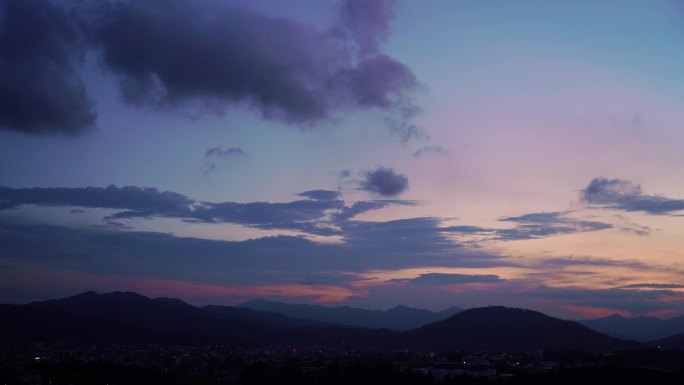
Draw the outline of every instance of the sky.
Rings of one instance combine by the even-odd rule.
[[[684,314],[684,107],[684,6],[677,0],[522,1],[294,0],[285,2],[236,0],[102,1],[0,0],[0,303],[23,303],[85,292],[132,291],[154,297],[177,297],[197,305],[232,305],[260,297],[285,302],[386,309],[400,304],[427,309],[497,305],[530,308],[563,318],[592,318],[610,315],[672,317]]]

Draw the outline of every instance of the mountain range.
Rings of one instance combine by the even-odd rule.
[[[584,325],[598,331],[615,337],[627,339],[633,339],[641,341],[651,341],[661,339],[679,333],[684,333],[684,316],[677,317],[665,320],[651,317],[639,317],[629,318],[623,317],[617,314],[612,315],[604,318],[577,321]]]
[[[386,311],[361,309],[347,306],[332,307],[304,304],[290,304],[259,299],[236,305],[240,308],[246,308],[257,311],[265,311],[279,313],[292,318],[314,320],[326,323],[330,323],[368,328],[383,328],[401,331],[411,330],[449,317],[464,310],[457,307],[450,307],[438,312],[433,312],[428,310],[412,308],[400,305]]]
[[[259,344],[333,344],[343,337],[353,343],[367,341],[375,343],[381,335],[383,343],[389,331],[346,327],[292,319],[280,314],[265,312],[257,312],[247,309],[223,306],[196,307],[177,299],[163,298],[152,299],[132,292],[115,292],[103,294],[89,292],[64,299],[35,302],[24,305],[0,305],[0,340],[13,341],[40,340],[62,342],[185,344],[201,344],[218,343],[244,345]]]
[[[317,320],[292,318],[275,312],[258,311],[242,307],[218,306],[196,307],[177,299],[165,298],[149,298],[132,292],[117,292],[102,294],[88,292],[76,296],[21,305],[0,305],[0,341],[11,342],[32,341],[135,344],[210,344],[261,345],[284,344],[291,345],[368,346],[433,350],[481,350],[518,351],[537,349],[599,351],[610,351],[643,348],[639,342],[621,340],[595,331],[576,322],[557,319],[531,310],[494,307],[469,309],[435,322],[404,332],[332,324]],[[402,308],[384,313],[396,314],[406,310]]]

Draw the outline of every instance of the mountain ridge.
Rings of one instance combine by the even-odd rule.
[[[386,328],[391,330],[406,331],[443,319],[464,310],[455,306],[449,307],[438,312],[399,305],[387,310],[373,310],[344,306],[331,307],[308,304],[292,304],[262,299],[257,299],[236,305],[236,307],[247,308],[258,311],[269,311],[283,314],[292,318],[313,320],[321,322],[369,328]]]
[[[576,322],[557,319],[532,310],[495,306],[465,310],[442,320],[406,332],[329,324],[313,320],[294,319],[282,314],[227,306],[213,306],[197,307],[179,300],[166,298],[149,298],[132,292],[115,292],[102,294],[87,293],[63,299],[34,302],[24,305],[0,305],[0,341],[28,341],[145,344],[196,344],[272,345],[370,346],[403,349],[524,351],[538,349],[560,350],[611,351],[644,348],[643,344],[633,341],[625,341],[596,332]],[[399,307],[394,312],[402,312],[409,308]]]
[[[668,319],[663,319],[642,316],[630,318],[624,317],[618,314],[613,314],[606,317],[587,320],[579,320],[578,322],[595,330],[618,338],[635,339],[644,342],[661,339],[675,334],[684,333],[684,316],[680,316]]]

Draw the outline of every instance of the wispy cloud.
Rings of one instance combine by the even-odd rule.
[[[546,237],[556,235],[603,230],[613,228],[611,224],[605,222],[580,220],[570,217],[568,212],[542,212],[540,213],[531,213],[515,217],[505,217],[500,219],[500,221],[509,222],[514,222],[517,224],[515,228],[495,230],[499,240],[520,240]]]
[[[206,150],[203,158],[204,166],[205,166],[204,175],[207,175],[212,172],[216,170],[216,159],[225,159],[229,157],[241,157],[246,155],[246,152],[242,148],[236,147],[223,148],[222,146],[216,146]]]
[[[25,205],[82,208],[100,208],[118,210],[104,219],[112,226],[118,221],[146,218],[176,218],[189,222],[212,223],[232,223],[264,230],[290,230],[308,234],[326,236],[339,235],[347,238],[355,236],[358,227],[365,226],[367,231],[377,231],[385,226],[394,226],[392,231],[401,231],[407,224],[419,236],[426,231],[457,236],[475,236],[484,241],[506,241],[532,239],[583,232],[611,229],[612,225],[605,222],[580,220],[570,217],[568,212],[554,212],[532,213],[514,217],[501,218],[501,222],[512,222],[516,225],[511,228],[487,228],[465,224],[461,225],[442,226],[443,218],[415,218],[386,222],[367,222],[352,221],[357,215],[391,206],[416,206],[421,203],[413,200],[391,199],[364,200],[348,203],[343,200],[339,191],[329,190],[311,190],[295,194],[306,199],[287,202],[216,202],[198,201],[178,193],[158,190],[154,188],[131,186],[119,187],[112,185],[105,188],[94,187],[76,188],[20,188],[0,187],[0,210],[13,209]],[[390,169],[379,168],[366,174],[366,179],[360,183],[370,192],[380,195],[396,195],[408,187],[407,177]]]
[[[223,158],[231,156],[242,156],[246,154],[241,148],[237,147],[232,147],[224,149],[222,146],[217,146],[212,148],[207,149],[204,156],[206,158],[212,157],[216,157]]]
[[[326,190],[319,189],[317,190],[311,190],[303,192],[296,194],[296,195],[307,198],[317,200],[335,200],[340,198],[341,193],[340,191]]]
[[[684,285],[678,284],[656,283],[640,283],[636,284],[632,284],[618,287],[620,289],[683,289]]]
[[[652,290],[636,290],[619,288],[607,289],[561,288],[550,287],[542,285],[533,290],[522,292],[518,295],[551,299],[564,302],[568,305],[582,306],[584,307],[622,310],[634,314],[641,314],[656,310],[662,309],[666,306],[674,306],[681,307],[684,303],[684,293],[666,289]]]
[[[326,190],[312,190],[298,194],[308,199],[281,203],[263,202],[214,202],[198,201],[174,192],[162,191],[152,188],[131,186],[119,187],[111,185],[105,188],[94,187],[76,188],[20,188],[0,187],[0,210],[14,209],[24,205],[100,208],[119,210],[105,218],[106,223],[113,225],[123,225],[119,221],[128,219],[155,218],[175,218],[190,222],[213,223],[232,223],[265,230],[291,230],[309,234],[328,236],[333,235],[341,235],[341,225],[358,214],[394,205],[416,205],[418,202],[398,200],[380,200],[358,201],[348,205],[339,198],[339,192]]]
[[[678,199],[673,199],[656,195],[647,195],[643,194],[641,186],[624,179],[610,179],[599,177],[592,180],[587,187],[580,192],[581,200],[589,204],[594,204],[612,209],[634,212],[635,211],[640,211],[655,215],[665,215],[684,210],[684,200]]]
[[[428,146],[424,146],[419,148],[413,153],[413,157],[419,158],[426,155],[430,154],[437,155],[445,155],[449,152],[442,147],[437,145],[430,145]]]
[[[59,226],[21,224],[0,221],[0,242],[3,246],[2,261],[16,261],[17,256],[21,255],[20,263],[41,266],[58,266],[63,269],[92,274],[123,276],[127,275],[192,281],[202,283],[241,285],[248,284],[253,285],[299,283],[311,285],[326,284],[331,285],[360,280],[356,275],[372,269],[385,270],[419,267],[427,265],[454,267],[487,267],[507,265],[503,258],[472,250],[458,249],[453,242],[442,237],[438,231],[429,231],[429,223],[403,224],[405,231],[393,232],[403,238],[391,240],[390,236],[398,223],[374,223],[377,235],[368,232],[368,227],[360,226],[357,232],[365,232],[365,236],[356,233],[344,243],[333,244],[317,243],[301,237],[283,236],[266,237],[241,241],[223,241],[173,236],[169,234],[92,228],[70,228]],[[422,227],[423,231],[415,235],[410,229],[417,229]],[[428,239],[436,242],[423,242]]]
[[[598,257],[576,257],[571,256],[567,257],[549,257],[545,258],[540,262],[538,267],[542,269],[550,267],[564,267],[581,266],[604,267],[620,267],[638,270],[647,271],[655,269],[660,269],[660,267],[644,263],[640,261],[631,259],[614,259]]]
[[[401,279],[393,279],[388,282],[408,283],[418,285],[425,285],[436,286],[460,284],[479,283],[495,283],[505,281],[498,276],[493,274],[479,275],[455,274],[443,273],[428,273],[424,274],[420,274],[417,278]]]

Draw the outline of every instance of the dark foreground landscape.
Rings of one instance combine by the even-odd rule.
[[[324,384],[391,383],[395,384],[450,383],[487,383],[501,380],[513,384],[574,384],[580,382],[682,384],[684,380],[684,353],[675,343],[682,336],[651,342],[618,339],[593,330],[577,322],[556,319],[535,311],[494,306],[466,310],[454,309],[437,313],[401,307],[385,312],[346,308],[307,307],[311,316],[318,319],[316,312],[346,314],[346,326],[308,318],[295,318],[275,312],[252,310],[245,305],[196,307],[176,299],[162,298],[152,299],[133,293],[98,294],[90,292],[65,299],[1,306],[0,384],[9,384]],[[404,318],[393,323],[397,329],[412,322],[430,322],[411,330],[371,329],[353,325],[357,320],[380,319],[391,316]],[[285,309],[296,305],[277,304]],[[676,345],[662,345],[663,340]]]

